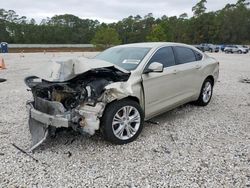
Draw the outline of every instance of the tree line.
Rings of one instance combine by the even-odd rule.
[[[81,44],[85,43],[100,44],[106,47],[112,45],[138,42],[153,41],[167,41],[180,42],[192,44],[204,43],[229,44],[233,43],[242,44],[250,44],[250,10],[249,6],[250,2],[246,0],[239,0],[234,4],[227,4],[221,10],[206,12],[206,0],[200,0],[192,9],[194,15],[190,18],[186,13],[176,16],[169,17],[164,15],[160,18],[154,18],[152,12],[142,17],[138,15],[125,18],[115,23],[101,23],[97,20],[86,19],[82,19],[76,16],[70,14],[56,15],[50,18],[43,19],[39,24],[33,19],[28,20],[25,16],[18,16],[15,11],[0,9],[0,41],[4,41],[9,43],[40,44]]]

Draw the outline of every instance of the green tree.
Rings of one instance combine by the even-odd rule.
[[[115,29],[107,27],[101,27],[96,33],[92,41],[92,44],[96,45],[98,47],[103,48],[107,48],[113,45],[117,45],[121,43],[121,39],[120,41],[119,36]]]
[[[32,25],[35,25],[36,23],[35,19],[32,18],[30,21],[31,26]]]
[[[205,13],[206,9],[205,5],[207,2],[207,0],[200,0],[193,8],[192,6],[192,10],[193,12],[195,17],[197,17]]]
[[[182,19],[187,19],[188,17],[187,13],[184,13],[180,15],[179,18]]]
[[[155,19],[152,13],[142,16],[138,15],[134,16],[130,16],[119,21],[110,24],[104,23],[100,23],[96,20],[86,19],[82,19],[76,16],[70,14],[56,15],[50,18],[43,19],[40,24],[37,24],[34,19],[27,20],[25,16],[18,16],[14,10],[8,10],[0,9],[0,41],[5,41],[11,43],[42,43],[46,44],[53,43],[63,43],[80,44],[92,42],[96,44],[101,44],[104,48],[121,43],[125,44],[129,43],[149,41],[165,41],[180,42],[192,44],[199,43],[229,43],[250,44],[250,37],[249,33],[250,29],[250,0],[238,0],[233,4],[228,4],[223,8],[215,12],[206,12],[206,4],[207,0],[200,0],[192,9],[194,15],[190,18],[185,12],[179,16],[168,17],[164,15],[160,18]]]
[[[162,42],[167,40],[167,37],[162,26],[160,25],[155,25],[157,26],[153,26],[153,28],[150,34],[146,37],[147,41],[155,42],[159,42],[162,41]]]

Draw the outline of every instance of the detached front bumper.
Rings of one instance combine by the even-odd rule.
[[[33,108],[30,108],[30,118],[43,124],[48,126],[52,126],[57,128],[62,127],[69,127],[69,120],[66,118],[54,115],[49,115],[45,113],[43,113]]]
[[[29,110],[30,119],[32,119],[43,124],[48,127],[48,126],[52,126],[57,128],[64,127],[69,127],[70,125],[69,121],[71,117],[71,115],[66,113],[66,110],[63,105],[59,102],[54,101],[50,101],[37,97],[34,102],[29,102],[27,103],[27,107]]]
[[[62,103],[55,101],[50,101],[42,98],[36,97],[34,102],[28,102],[27,105],[29,112],[29,127],[32,138],[32,146],[31,150],[33,150],[41,144],[47,137],[53,128],[59,128],[64,127],[66,128],[71,127],[76,130],[82,132],[92,135],[94,134],[96,130],[99,130],[100,124],[100,118],[102,115],[105,108],[105,103],[99,102],[94,106],[84,105],[80,107],[77,110],[67,111],[64,107]],[[74,126],[77,125],[77,127]]]
[[[29,129],[31,134],[32,140],[32,146],[30,150],[31,151],[32,151],[36,148],[42,143],[45,141],[49,134],[49,127],[56,127],[54,128],[66,127],[66,128],[70,126],[70,114],[67,114],[65,109],[62,104],[58,102],[50,101],[37,97],[34,102],[28,102],[27,104],[27,108],[29,112]]]

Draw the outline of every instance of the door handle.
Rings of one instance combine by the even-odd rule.
[[[195,67],[196,69],[200,69],[201,67],[201,65],[196,65]]]

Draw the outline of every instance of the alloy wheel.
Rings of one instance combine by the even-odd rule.
[[[118,110],[113,119],[112,124],[112,128],[114,135],[118,138],[122,140],[127,140],[131,138],[136,134],[140,127],[141,119],[140,114],[136,108],[132,106],[125,106]]]

